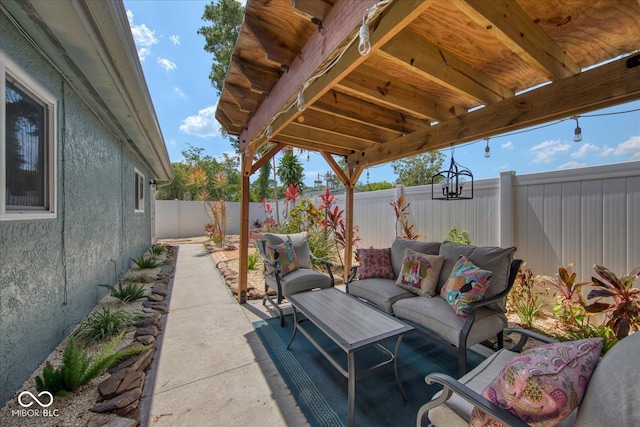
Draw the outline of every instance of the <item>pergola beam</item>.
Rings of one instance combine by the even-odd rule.
[[[516,2],[504,0],[489,2],[485,0],[452,0],[453,4],[481,26],[491,32],[493,36],[518,55],[541,72],[547,75],[550,80],[565,78],[580,72],[581,68],[569,55],[539,27]]]
[[[422,153],[529,127],[577,114],[634,100],[640,98],[640,81],[637,77],[637,69],[627,68],[627,57],[561,80],[554,83],[469,113],[454,119],[445,121],[429,129],[417,131],[406,136],[380,144],[373,148],[349,156],[348,163],[349,167],[376,165]]]

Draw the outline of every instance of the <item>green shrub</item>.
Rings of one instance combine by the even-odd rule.
[[[130,282],[124,288],[121,281],[119,282],[117,288],[111,285],[105,284],[101,284],[97,286],[108,288],[110,290],[110,294],[114,297],[124,302],[132,302],[146,297],[146,291],[143,284],[138,283],[134,283]]]
[[[100,310],[95,312],[82,321],[74,334],[79,337],[85,339],[88,343],[92,343],[111,338],[115,336],[124,329],[134,324],[136,320],[135,314],[124,310],[112,311],[109,307],[102,306]]]
[[[150,257],[144,258],[146,257],[142,256],[141,256],[136,259],[131,259],[133,262],[137,264],[139,268],[144,269],[149,269],[158,267],[159,266],[163,264],[159,262],[155,259],[156,258]]]
[[[256,252],[250,253],[248,256],[248,269],[252,269],[250,270],[256,269],[256,265],[259,258],[259,254],[256,250]]]
[[[150,249],[149,248],[149,253],[152,255],[161,255],[166,249],[166,247],[162,245],[154,245],[156,244],[152,245]]]
[[[336,245],[331,237],[330,230],[319,230],[308,233],[308,242],[311,253],[316,257],[323,260],[334,261],[336,257]],[[323,267],[323,265],[312,259],[314,267]]]
[[[58,396],[63,396],[76,390],[104,372],[111,365],[145,350],[149,347],[143,347],[123,349],[114,352],[113,350],[123,337],[122,333],[104,346],[99,353],[91,357],[87,353],[86,349],[76,345],[75,340],[71,337],[64,351],[62,365],[55,370],[49,361],[45,366],[42,377],[36,375],[36,388],[37,392],[47,391]]]
[[[449,231],[447,235],[444,240],[459,244],[470,245],[471,243],[469,236],[467,231],[465,230],[460,231],[455,225]]]
[[[576,340],[588,338],[598,338],[600,337],[604,339],[601,355],[603,355],[613,347],[618,341],[613,329],[606,325],[600,325],[596,326],[585,322],[584,323],[575,325],[574,328],[568,331],[566,337],[563,337],[563,340]]]

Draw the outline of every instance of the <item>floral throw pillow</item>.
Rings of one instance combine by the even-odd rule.
[[[267,252],[272,262],[277,261],[280,268],[280,277],[283,277],[292,272],[298,269],[297,257],[291,241],[287,241],[277,245],[267,245]]]
[[[454,265],[447,281],[441,290],[441,295],[451,306],[459,317],[464,318],[467,316],[464,310],[469,304],[483,299],[486,291],[489,285],[489,281],[492,276],[492,272],[479,268],[464,256],[460,256]]]
[[[603,343],[603,338],[597,338],[547,344],[527,351],[516,357],[503,368],[499,376],[492,381],[482,392],[482,396],[531,425],[548,427],[554,426],[569,415],[581,402],[592,374],[598,362]],[[502,424],[480,409],[474,408],[470,423],[472,427],[489,426],[502,426]]]
[[[417,252],[407,247],[404,253],[402,268],[396,281],[396,285],[422,296],[434,296],[440,272],[444,261],[444,257],[435,255],[429,255]]]
[[[360,271],[359,275],[360,279],[377,278],[396,279],[396,277],[391,264],[391,248],[377,249],[370,248],[368,249],[359,249]]]

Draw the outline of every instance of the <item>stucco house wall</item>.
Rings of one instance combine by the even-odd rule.
[[[130,259],[142,255],[152,243],[151,217],[154,204],[151,199],[150,182],[158,176],[129,144],[116,136],[97,111],[92,108],[73,89],[66,78],[30,44],[4,14],[0,12],[0,55],[14,63],[55,97],[57,114],[56,191],[55,219],[0,220],[0,404],[13,396],[24,381],[87,314],[106,293],[106,289],[96,286],[103,283],[114,284],[130,265]],[[144,175],[144,210],[135,210],[135,171]]]

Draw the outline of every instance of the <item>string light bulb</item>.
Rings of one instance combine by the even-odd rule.
[[[298,93],[297,98],[297,108],[300,112],[304,111],[306,107],[304,97],[303,91],[302,90]]]
[[[490,153],[489,138],[485,138],[486,142],[486,145],[484,155],[485,158],[490,158]]]
[[[574,131],[574,142],[581,142],[583,138],[582,137],[582,133],[578,120],[578,116],[574,116],[572,117],[576,122],[576,127]]]
[[[371,51],[370,36],[369,28],[366,22],[366,13],[359,31],[359,41],[358,50],[361,55],[364,56],[368,55]]]
[[[266,132],[266,137],[267,139],[271,139],[273,135],[272,132],[272,127],[270,123],[267,127]]]

